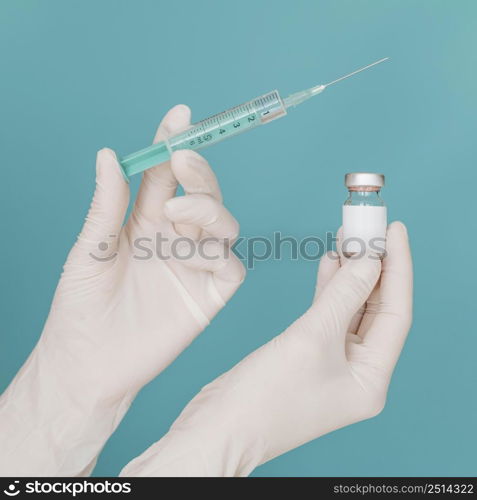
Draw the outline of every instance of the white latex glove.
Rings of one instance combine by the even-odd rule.
[[[122,472],[122,476],[245,476],[260,464],[333,430],[376,415],[382,410],[391,376],[411,324],[412,296],[412,265],[406,229],[400,222],[389,225],[387,236],[387,256],[382,263],[367,256],[358,260],[348,260],[340,269],[338,260],[325,256],[320,263],[316,297],[310,309],[283,333],[247,357],[232,369],[207,386],[192,400],[162,439],[133,461]],[[359,308],[366,302],[365,311]]]
[[[72,476],[89,474],[99,452],[120,421],[138,391],[169,364],[204,328],[236,290],[244,278],[244,267],[232,253],[224,254],[239,231],[237,222],[224,207],[216,178],[204,158],[191,151],[174,152],[171,162],[148,170],[144,175],[137,200],[127,224],[122,227],[129,200],[129,186],[122,176],[114,152],[105,149],[98,152],[96,191],[83,229],[66,262],[43,333],[36,347],[0,400],[0,475],[15,476]],[[160,259],[155,255],[145,260],[146,252],[140,248],[153,246],[138,238],[156,239],[156,233],[168,239],[160,250],[164,258],[183,234],[196,239],[212,236],[217,237],[202,248],[203,259],[198,254],[186,259],[191,249],[190,240],[176,245],[176,258]],[[181,105],[172,109],[163,120],[155,139],[187,126],[190,121],[190,109]],[[186,196],[174,198],[178,182],[183,186]]]

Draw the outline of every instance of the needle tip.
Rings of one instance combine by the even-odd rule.
[[[350,77],[354,75],[372,67],[385,61],[389,59],[389,57],[384,57],[386,58],[381,59],[370,64],[364,67],[358,69],[352,72],[324,85],[324,87],[327,87],[338,82]]]

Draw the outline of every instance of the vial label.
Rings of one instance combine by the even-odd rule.
[[[343,205],[343,244],[342,249],[344,253],[363,253],[369,249],[377,253],[384,253],[385,249],[385,242],[387,223],[387,210],[385,206],[356,205]]]

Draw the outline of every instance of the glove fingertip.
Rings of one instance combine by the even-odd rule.
[[[191,115],[191,111],[190,107],[184,104],[178,104],[171,109],[171,113],[175,115],[177,118],[181,118],[183,122],[187,122],[190,121]]]
[[[175,132],[182,130],[190,124],[191,115],[191,111],[189,107],[183,104],[179,104],[170,109],[166,114],[160,124],[155,138],[155,142],[169,136]]]
[[[393,221],[388,227],[388,231],[398,231],[400,232],[407,237],[408,237],[408,231],[406,225],[401,221]]]
[[[115,152],[108,148],[103,148],[97,152],[96,165],[96,178],[97,182],[101,181],[112,182],[117,182],[118,179],[123,183],[127,183],[128,179],[123,172],[118,160]]]
[[[183,198],[185,197],[176,197],[168,200],[164,203],[163,211],[165,216],[172,221],[174,221],[175,217],[180,210],[183,205]]]

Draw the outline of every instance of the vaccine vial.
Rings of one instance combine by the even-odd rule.
[[[345,257],[351,257],[357,254],[362,255],[368,251],[384,255],[387,223],[387,210],[384,202],[380,196],[380,191],[385,181],[383,174],[358,172],[345,174],[345,185],[350,193],[343,206],[343,235],[342,250]]]

